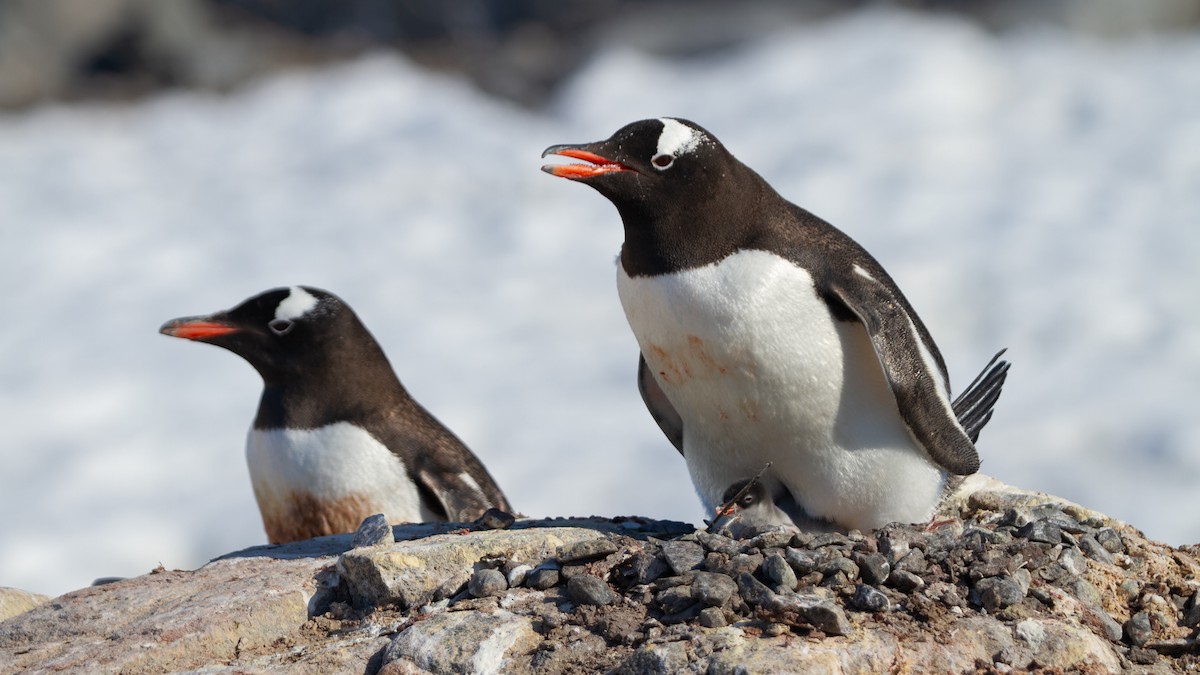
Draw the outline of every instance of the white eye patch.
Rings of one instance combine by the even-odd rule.
[[[289,295],[276,307],[275,320],[291,321],[304,315],[316,307],[318,303],[318,299],[301,287],[292,286]]]
[[[660,118],[659,120],[664,126],[657,143],[656,156],[661,156],[665,155],[677,157],[694,149],[699,143],[702,135],[696,130],[672,118]]]

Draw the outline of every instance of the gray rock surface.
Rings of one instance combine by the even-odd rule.
[[[937,527],[890,525],[876,532],[738,540],[703,535],[677,523],[601,518],[519,521],[506,530],[481,530],[482,524],[434,524],[396,527],[396,543],[352,549],[352,534],[236,552],[194,571],[161,571],[56,597],[0,622],[0,672],[363,672],[390,675],[427,672],[522,673],[603,672],[654,673],[1070,671],[1103,672],[1172,672],[1200,668],[1197,547],[1172,548],[1144,539],[1137,530],[1073,504],[973,476],[945,506]]]

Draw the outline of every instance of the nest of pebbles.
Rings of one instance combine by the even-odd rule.
[[[960,511],[929,526],[892,524],[872,533],[808,533],[773,529],[742,540],[700,530],[670,538],[638,533],[640,519],[624,522],[631,532],[561,548],[555,557],[531,565],[507,560],[482,561],[462,596],[477,598],[500,596],[521,587],[559,594],[562,602],[540,611],[535,627],[549,639],[572,626],[584,626],[614,644],[635,647],[684,626],[720,627],[735,624],[747,632],[775,636],[790,633],[818,639],[824,636],[850,635],[866,626],[883,627],[898,634],[927,635],[972,612],[1016,626],[1026,619],[1074,614],[1131,664],[1163,664],[1182,669],[1200,665],[1196,636],[1200,620],[1200,597],[1197,593],[1195,550],[1170,548],[1144,540],[1139,531],[1065,502],[1033,504],[1003,493],[974,494]],[[1016,655],[997,654],[995,662],[1027,667]]]

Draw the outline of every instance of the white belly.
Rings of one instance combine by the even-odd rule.
[[[434,521],[434,515],[422,506],[417,488],[408,475],[401,460],[367,432],[351,424],[343,422],[311,430],[250,430],[247,446],[247,459],[255,495],[265,521],[295,519],[294,509],[303,504],[343,505],[345,522],[354,522],[348,529],[353,530],[364,517],[383,512],[391,523]]]
[[[785,487],[807,512],[849,528],[870,529],[891,522],[922,522],[929,518],[941,495],[944,477],[905,427],[862,324],[835,321],[804,270],[766,251],[742,251],[716,264],[669,275],[629,278],[618,264],[618,290],[624,310],[650,369],[683,420],[684,453],[693,482],[705,507],[712,512],[731,483],[756,475],[768,460],[773,464],[765,479],[775,494]]]

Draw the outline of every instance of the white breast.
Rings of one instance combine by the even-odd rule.
[[[869,529],[891,522],[921,522],[929,518],[942,492],[943,476],[907,431],[862,324],[835,321],[804,269],[765,251],[742,251],[714,265],[667,275],[630,278],[618,264],[618,291],[627,317],[646,361],[684,422],[684,452],[689,471],[706,509],[715,510],[724,491],[736,481],[754,476],[769,461],[774,463],[765,480],[777,494],[781,484],[808,513],[852,528]]]
[[[311,430],[250,430],[247,446],[247,460],[256,497],[266,521],[271,513],[284,518],[280,510],[307,498],[322,504],[363,504],[370,512],[361,516],[384,512],[390,522],[422,522],[436,519],[422,504],[416,485],[408,475],[400,459],[366,431],[349,423],[342,422]]]

